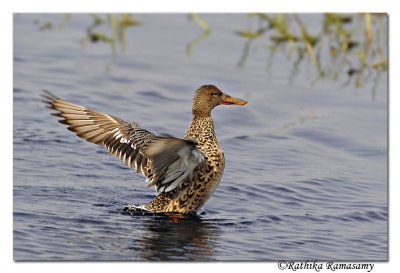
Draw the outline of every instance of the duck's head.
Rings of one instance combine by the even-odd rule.
[[[229,105],[233,105],[233,104],[241,106],[247,104],[247,101],[233,97],[223,92],[213,85],[204,85],[197,89],[193,98],[192,111],[193,115],[198,116],[210,116],[211,110],[215,107],[222,104]]]

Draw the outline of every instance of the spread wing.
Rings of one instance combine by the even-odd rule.
[[[48,108],[58,111],[58,113],[52,113],[52,115],[63,118],[59,122],[70,126],[67,128],[78,136],[92,143],[103,146],[107,149],[109,153],[117,157],[130,167],[143,174],[146,178],[147,186],[155,186],[156,190],[162,192],[168,192],[178,187],[181,182],[192,175],[195,169],[204,162],[204,155],[196,146],[196,142],[192,140],[172,137],[170,136],[157,136],[133,122],[130,123],[116,117],[89,109],[66,101],[53,95],[49,91],[45,90],[42,96]]]

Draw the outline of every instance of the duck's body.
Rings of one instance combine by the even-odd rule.
[[[48,107],[60,111],[55,115],[64,118],[59,122],[70,125],[68,129],[77,133],[77,135],[93,143],[105,146],[110,154],[114,154],[128,165],[141,172],[146,178],[147,186],[154,186],[160,194],[140,208],[152,212],[167,212],[184,214],[195,212],[205,204],[219,183],[223,174],[225,163],[223,151],[218,144],[215,134],[211,112],[214,107],[220,104],[232,104],[243,105],[247,102],[226,95],[213,85],[204,85],[197,90],[193,99],[192,114],[192,120],[184,138],[176,138],[168,136],[156,136],[152,133],[142,128],[137,123],[128,123],[118,118],[91,110],[65,101],[47,92],[45,96]],[[138,208],[128,206],[127,210]]]
[[[203,206],[219,183],[223,174],[225,163],[223,151],[218,144],[214,131],[212,117],[202,117],[193,119],[185,136],[186,139],[192,139],[197,141],[196,147],[204,154],[204,161],[195,170],[192,177],[188,178],[180,184],[180,186],[170,192],[163,192],[143,207],[147,210],[161,212],[174,212],[183,213],[194,212]]]

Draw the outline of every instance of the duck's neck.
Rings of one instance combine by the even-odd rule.
[[[204,108],[198,107],[194,107],[192,110],[192,114],[193,118],[198,117],[196,118],[203,117],[211,117],[211,109],[203,107]]]
[[[195,140],[201,145],[210,140],[217,142],[214,129],[212,117],[210,115],[206,116],[201,116],[193,115],[192,118],[191,122],[185,136],[186,138],[190,138]]]

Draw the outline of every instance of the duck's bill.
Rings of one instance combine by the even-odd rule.
[[[227,105],[231,105],[233,104],[242,106],[243,105],[247,104],[247,101],[237,98],[229,96],[230,95],[225,94],[221,101],[221,104]]]

